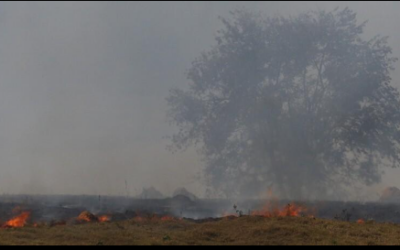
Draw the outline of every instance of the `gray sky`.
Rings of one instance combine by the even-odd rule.
[[[177,187],[183,186],[201,196],[205,188],[193,177],[202,168],[194,149],[184,153],[172,154],[164,149],[169,141],[163,137],[171,134],[174,129],[166,123],[165,110],[165,99],[170,88],[185,85],[185,71],[194,59],[213,45],[216,32],[221,26],[217,16],[227,16],[229,11],[244,6],[251,10],[259,10],[269,15],[294,15],[302,11],[322,9],[331,10],[335,7],[349,7],[357,12],[359,21],[368,20],[366,35],[370,37],[377,34],[390,35],[389,41],[395,55],[400,57],[400,34],[397,27],[400,22],[400,3],[396,2],[14,2],[0,2],[0,193],[100,194],[125,194],[124,180],[127,180],[130,194],[138,193],[143,186],[154,186],[168,196]],[[399,185],[400,170],[391,170],[384,178],[384,183],[373,188],[371,192],[378,192],[386,185]],[[400,87],[400,65],[396,65],[398,69],[393,75],[395,85]]]

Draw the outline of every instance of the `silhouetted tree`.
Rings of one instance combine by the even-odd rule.
[[[193,62],[187,76],[190,81],[188,90],[172,89],[167,100],[170,108],[168,116],[180,129],[172,138],[172,148],[178,150],[195,144],[204,158],[207,181],[214,191],[230,195],[256,195],[267,190],[268,185],[273,185],[280,195],[288,198],[325,197],[332,191],[359,181],[368,185],[379,182],[384,166],[398,167],[400,163],[399,150],[400,101],[397,89],[391,86],[390,72],[397,58],[391,57],[392,50],[387,44],[387,38],[378,36],[370,40],[363,39],[363,29],[366,23],[358,24],[354,12],[346,8],[342,10],[309,12],[293,17],[264,18],[261,14],[240,10],[232,12],[232,20],[221,18],[224,25],[216,37],[217,44],[208,52],[204,53]]]

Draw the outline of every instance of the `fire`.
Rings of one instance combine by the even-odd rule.
[[[107,222],[111,220],[110,216],[106,215],[105,215],[98,217],[98,221],[101,222]]]
[[[22,212],[21,214],[11,219],[5,223],[2,227],[3,228],[14,228],[26,226],[25,225],[30,216],[30,212]]]
[[[356,223],[359,224],[364,224],[365,223],[363,219],[358,219]]]
[[[310,210],[303,206],[295,204],[296,203],[288,204],[282,208],[279,204],[278,197],[274,196],[271,189],[269,189],[268,192],[269,200],[263,209],[254,211],[251,214],[251,215],[267,217],[296,217],[305,215],[305,213],[309,213],[310,216]]]
[[[98,221],[98,218],[96,216],[89,212],[87,211],[82,212],[78,217],[77,220],[83,222],[87,222]]]
[[[111,215],[97,215],[97,216],[93,214],[88,211],[82,211],[79,215],[75,220],[79,223],[92,222],[97,222],[102,223],[111,221]],[[5,223],[4,224],[0,222],[0,228],[9,228],[24,227],[27,223],[27,221],[30,217],[31,212],[22,212],[20,215],[16,216]],[[182,220],[182,218],[178,218],[168,215],[162,216],[154,214],[143,217],[137,216],[133,219],[137,222],[158,222],[175,221],[179,219]],[[65,221],[51,221],[49,225],[52,226],[66,225],[68,223]],[[36,228],[45,225],[43,222],[35,222],[30,225]],[[13,210],[14,212],[22,209],[19,207]]]
[[[296,217],[302,215],[306,210],[305,208],[294,204],[289,204],[284,207],[285,208],[280,208],[276,206],[268,204],[268,205],[263,208],[262,210],[254,211],[250,214],[253,215],[267,217]]]
[[[78,216],[77,221],[82,222],[106,222],[111,221],[111,217],[107,215],[97,216],[87,211],[84,211]]]

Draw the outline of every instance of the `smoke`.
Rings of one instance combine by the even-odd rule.
[[[163,137],[175,131],[165,120],[166,107],[165,99],[171,87],[185,86],[186,81],[184,73],[194,59],[213,45],[215,33],[221,25],[217,16],[225,16],[236,7],[244,6],[250,10],[260,10],[266,14],[295,14],[301,11],[349,6],[359,14],[358,20],[370,20],[365,35],[380,33],[391,36],[389,41],[395,55],[400,55],[400,35],[397,30],[399,4],[394,2],[345,3],[341,2],[192,2],[185,3],[175,2],[166,3],[156,2],[87,2],[83,3],[61,2],[21,2],[17,3],[1,2],[0,7],[0,175],[0,193],[73,194],[95,194],[126,195],[125,180],[131,195],[137,194],[145,187],[153,186],[169,195],[177,188],[183,186],[200,197],[204,194],[205,187],[193,177],[203,168],[194,149],[177,155],[166,151],[165,147],[170,141]],[[390,171],[384,178],[385,184],[396,183],[400,171]],[[395,84],[400,78],[398,69],[393,76]]]

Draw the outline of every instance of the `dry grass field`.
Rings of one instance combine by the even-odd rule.
[[[400,245],[400,225],[384,223],[368,222],[360,224],[353,222],[348,222],[301,217],[282,217],[268,218],[256,216],[244,216],[238,218],[228,217],[214,221],[198,222],[183,220],[154,221],[150,220],[128,220],[119,222],[89,223],[74,225],[62,225],[58,226],[40,225],[35,227],[31,225],[20,228],[0,229],[0,245]]]

